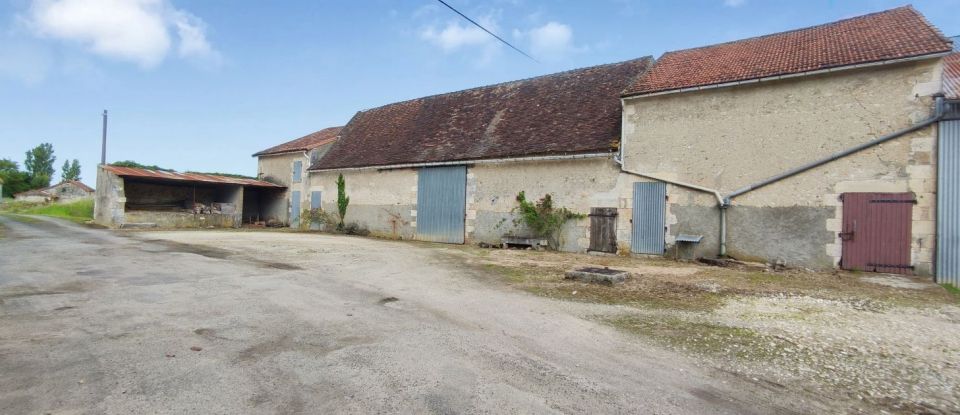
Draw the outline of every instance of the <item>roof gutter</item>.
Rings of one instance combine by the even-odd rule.
[[[627,95],[622,97],[623,100],[634,99],[696,91],[706,90],[765,82],[824,74],[871,67],[937,58],[951,54],[951,51],[930,54],[872,62],[868,63],[849,65],[782,75],[778,75],[724,83],[675,89],[650,93]]]
[[[302,153],[306,154],[306,153],[311,150],[289,150],[291,151],[287,151],[272,153],[264,154],[256,153],[251,156],[252,157],[261,157],[278,156],[294,154],[298,153]]]
[[[392,170],[410,168],[447,166],[457,165],[492,164],[512,162],[537,161],[548,161],[571,160],[615,157],[615,153],[605,152],[603,153],[589,153],[549,156],[539,156],[489,159],[451,161],[397,164],[390,165],[337,168],[311,169],[306,170],[310,172],[343,171],[378,170]]]

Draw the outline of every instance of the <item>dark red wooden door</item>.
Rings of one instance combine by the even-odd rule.
[[[841,265],[842,269],[905,274],[912,274],[913,268],[911,262],[911,241],[912,207],[916,202],[913,193],[844,193],[842,197],[843,205],[843,230],[840,234],[842,241],[842,254]]]

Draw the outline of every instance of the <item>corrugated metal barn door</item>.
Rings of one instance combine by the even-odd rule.
[[[437,242],[462,244],[464,240],[464,228],[466,193],[466,166],[450,166],[425,168],[419,169],[418,180],[416,232],[418,240]]]
[[[644,254],[663,254],[665,247],[665,214],[666,184],[654,182],[638,182],[634,184],[633,200],[632,233],[631,244],[632,252]]]
[[[939,122],[938,159],[938,184],[936,268],[937,283],[949,283],[960,288],[960,120]]]
[[[616,225],[618,213],[616,208],[591,208],[590,217],[590,251],[616,253],[617,249],[616,240]]]
[[[301,195],[300,191],[293,191],[292,190],[290,204],[291,202],[290,225],[292,227],[299,227],[299,223],[301,208]]]
[[[842,197],[843,205],[843,230],[840,234],[842,242],[842,254],[841,265],[843,269],[890,273],[912,274],[911,249],[912,209],[915,201],[913,193],[844,193]]]

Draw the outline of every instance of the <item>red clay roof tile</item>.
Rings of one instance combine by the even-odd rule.
[[[544,76],[405,101],[357,113],[341,131],[340,138],[325,156],[310,168],[316,170],[448,161],[461,161],[528,156],[613,152],[620,138],[621,112],[619,93],[649,66],[651,59],[647,57],[624,62],[580,69]]]
[[[625,97],[701,86],[705,86],[875,62],[947,52],[951,50],[951,42],[910,5],[885,11],[856,17],[822,25],[715,45],[665,53],[646,74],[624,92]]]
[[[294,140],[263,150],[253,154],[254,157],[259,156],[302,151],[308,151],[332,142],[336,140],[338,135],[343,126],[337,127],[329,127]]]

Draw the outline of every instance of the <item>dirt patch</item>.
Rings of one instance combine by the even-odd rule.
[[[213,247],[200,245],[195,245],[166,240],[158,240],[154,239],[145,241],[149,243],[160,245],[166,248],[166,252],[173,252],[188,253],[216,259],[225,259],[234,254],[230,251]]]
[[[230,250],[203,245],[182,243],[168,240],[148,239],[145,242],[161,246],[164,252],[174,252],[195,254],[209,258],[223,260],[227,259],[250,262],[264,268],[282,270],[304,270],[299,266],[283,262],[271,261],[242,255]],[[143,249],[153,252],[149,247],[143,247]]]
[[[471,249],[447,250],[455,259],[468,264],[481,275],[494,275],[499,282],[546,297],[572,301],[630,306],[622,312],[591,317],[662,347],[687,354],[706,365],[760,384],[818,395],[844,402],[853,411],[907,413],[960,413],[960,364],[960,341],[955,334],[960,327],[958,296],[924,278],[838,271],[821,273],[797,270],[779,270],[733,262],[721,267],[632,258],[614,258],[529,251],[483,250],[479,252]],[[564,280],[565,269],[596,264],[640,271],[620,285],[607,286]]]

